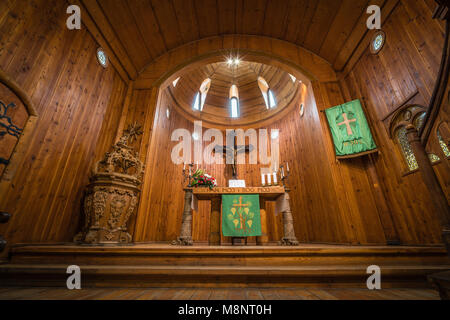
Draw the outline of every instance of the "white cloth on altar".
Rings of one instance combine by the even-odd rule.
[[[275,207],[275,215],[277,215],[280,213],[286,212],[286,211],[290,210],[289,203],[290,198],[288,193],[284,193],[284,194],[279,196],[276,200]]]

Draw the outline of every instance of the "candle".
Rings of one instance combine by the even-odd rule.
[[[267,174],[268,185],[271,185],[271,175],[269,174]]]
[[[281,178],[284,178],[285,174],[284,176],[284,169],[282,166],[281,171]]]
[[[274,171],[273,176],[274,185],[276,185],[278,181],[277,180],[277,173],[275,172]]]
[[[289,164],[290,163],[286,162],[287,169],[287,173],[289,173],[290,169],[289,171]]]
[[[183,170],[184,172],[185,168],[186,163],[183,163]]]
[[[198,161],[196,162],[197,166],[196,168],[198,171],[199,167],[199,162]]]
[[[265,175],[263,174],[261,174],[262,180],[262,184],[264,187],[265,183]]]

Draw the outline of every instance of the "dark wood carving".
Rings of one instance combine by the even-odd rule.
[[[7,223],[11,217],[9,213],[5,212],[0,212],[0,223]],[[1,236],[0,237],[0,252],[2,252],[6,246],[7,243],[5,239]]]
[[[85,190],[84,207],[84,214],[85,224],[81,232],[75,236],[74,242],[89,244],[126,244],[132,242],[132,237],[127,230],[127,223],[137,207],[144,167],[139,159],[139,155],[131,150],[133,149],[128,146],[128,142],[133,140],[142,133],[137,124],[129,127],[122,137],[113,147],[113,151],[106,153],[104,159],[95,164],[90,180],[90,183]]]
[[[19,96],[12,90],[8,83],[4,82],[0,82],[0,177],[6,167],[10,162],[11,157],[18,143],[29,116],[29,112]]]

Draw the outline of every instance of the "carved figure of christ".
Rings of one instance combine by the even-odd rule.
[[[226,164],[232,166],[233,178],[233,179],[237,179],[237,155],[242,153],[245,152],[249,152],[253,151],[253,146],[251,145],[245,145],[237,146],[236,139],[235,137],[235,142],[231,147],[227,146],[217,146],[214,148],[214,152],[221,153],[223,153],[226,157]]]

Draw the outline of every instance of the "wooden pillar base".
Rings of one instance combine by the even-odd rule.
[[[283,200],[285,203],[282,207],[287,209],[283,212],[283,214],[284,236],[280,242],[280,245],[285,246],[298,246],[299,242],[296,237],[295,232],[292,213],[290,208],[290,204],[289,202],[290,198],[288,192],[291,192],[290,191],[287,187],[286,189],[286,193]]]
[[[193,193],[192,189],[184,189],[185,193],[185,200],[183,216],[181,229],[180,233],[180,237],[176,238],[178,239],[174,241],[173,240],[172,245],[193,246],[192,233],[192,207],[191,209]]]

